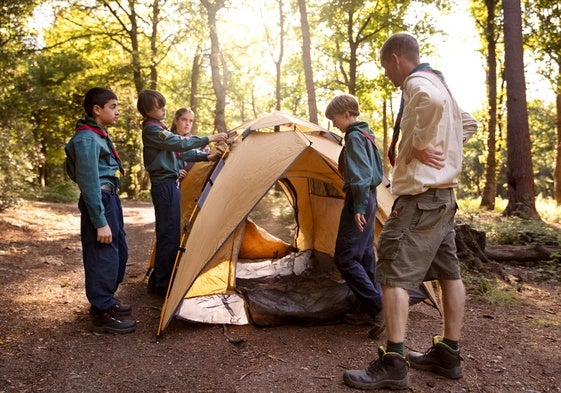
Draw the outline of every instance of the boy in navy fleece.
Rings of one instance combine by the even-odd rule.
[[[376,198],[376,188],[381,182],[383,175],[381,158],[376,145],[374,136],[367,123],[359,120],[359,104],[356,98],[349,94],[342,94],[332,99],[326,108],[325,115],[338,128],[344,133],[345,144],[339,158],[339,169],[344,181],[345,200],[340,219],[334,257],[335,264],[359,302],[359,308],[356,313],[349,313],[344,316],[344,321],[350,324],[373,326],[369,333],[369,338],[375,338],[383,332],[385,326],[381,311],[382,307],[381,290],[375,279],[376,261],[373,248],[375,215],[377,207]]]

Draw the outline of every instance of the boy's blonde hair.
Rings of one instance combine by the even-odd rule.
[[[166,99],[159,91],[146,89],[141,91],[138,98],[137,103],[137,108],[140,113],[143,117],[147,117],[147,113],[154,109],[164,107],[166,104]]]
[[[325,115],[329,120],[333,120],[334,115],[342,114],[348,111],[351,116],[360,116],[359,104],[356,97],[350,94],[341,94],[341,95],[334,97],[329,103],[325,111]]]

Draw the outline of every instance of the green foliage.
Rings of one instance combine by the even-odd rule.
[[[151,196],[151,194],[149,190],[142,190],[138,195],[137,200],[142,201],[148,202],[152,201]]]
[[[9,158],[0,162],[0,200],[12,201],[31,187],[49,187],[65,180],[62,164],[64,158],[63,147],[74,131],[74,123],[82,114],[81,102],[86,90],[94,86],[107,86],[119,96],[120,120],[110,131],[124,162],[127,173],[121,186],[130,198],[138,198],[149,185],[143,167],[139,116],[135,108],[138,86],[147,87],[150,82],[168,98],[168,124],[176,108],[191,105],[191,90],[196,82],[196,123],[202,136],[214,132],[214,99],[209,62],[208,24],[200,1],[167,1],[161,11],[158,27],[153,38],[152,0],[135,1],[135,15],[127,7],[132,4],[114,1],[53,3],[31,0],[8,2],[0,14],[0,43],[2,72],[0,76],[0,106],[11,109],[0,112],[0,144],[8,150]],[[391,102],[397,91],[382,74],[377,57],[379,47],[390,34],[399,31],[410,31],[418,36],[424,54],[431,54],[431,44],[445,34],[434,29],[434,15],[443,10],[453,10],[454,2],[418,0],[380,2],[341,0],[335,1],[315,0],[307,2],[312,38],[312,55],[320,121],[323,107],[336,91],[348,91],[352,79],[361,104],[362,117],[370,123],[379,140],[383,141],[382,102]],[[228,75],[226,122],[230,128],[274,109],[274,55],[278,49],[278,2],[256,3],[250,0],[231,2],[217,14],[217,27]],[[299,16],[294,3],[283,2],[286,15],[285,50],[281,72],[282,109],[307,119],[307,99],[302,68]],[[551,117],[553,108],[536,102],[530,109],[533,148],[536,188],[546,198],[552,193],[552,152],[549,141],[553,140]],[[485,131],[475,136],[465,150],[464,170],[461,180],[461,197],[479,196],[484,172]],[[38,26],[34,32],[26,26],[26,18],[40,2],[48,9],[53,4],[55,22],[42,31]],[[499,146],[498,195],[506,196],[503,149]],[[193,82],[195,54],[200,57],[197,80]],[[397,108],[389,107],[386,121],[391,123]],[[132,31],[133,21],[137,22],[137,35]],[[267,46],[267,32],[271,37],[271,45]],[[138,46],[136,52],[132,44],[136,38]]]
[[[555,0],[525,0],[523,2],[525,9],[533,17],[524,19],[527,27],[524,37],[529,50],[532,50],[533,54],[537,59],[542,61],[542,75],[546,78],[551,81],[553,87],[558,93],[561,85],[561,76],[560,72],[561,62],[561,4]]]
[[[531,151],[533,159],[533,163],[536,194],[546,197],[554,197],[554,172],[556,157],[556,149],[553,149],[552,141],[556,141],[556,111],[553,104],[547,104],[539,100],[535,100],[528,103],[529,120],[531,144]]]
[[[534,183],[536,194],[541,195],[545,198],[553,198],[554,168],[555,168],[556,152],[553,148],[552,141],[556,140],[555,110],[553,102],[548,104],[538,100],[528,101],[528,111],[531,146],[531,151],[534,173]],[[484,121],[479,119],[486,117],[482,112],[478,112],[474,115],[479,121],[480,129],[464,146],[462,172],[460,176],[460,185],[459,198],[475,197],[481,196],[485,173],[485,165],[488,152],[486,140],[488,136]],[[509,195],[506,177],[506,150],[505,135],[497,134],[496,158],[497,162],[497,196],[505,198]],[[502,128],[507,128],[504,123]]]
[[[496,203],[495,211],[491,212],[482,212],[478,207],[480,202],[476,199],[463,199],[458,201],[459,209],[458,218],[462,220],[475,229],[486,232],[487,241],[491,244],[507,244],[514,245],[537,244],[546,244],[550,245],[561,246],[561,227],[554,221],[530,220],[517,217],[506,217],[501,214],[507,204],[506,200],[498,199]],[[538,198],[536,202],[536,206],[541,217],[551,217],[555,215],[558,223],[561,208],[557,208],[552,212],[552,207],[553,201],[548,201]]]
[[[67,181],[62,181],[51,185],[43,189],[38,190],[36,194],[35,198],[28,198],[47,202],[70,203],[77,202],[79,197],[79,190],[76,184],[69,180]]]
[[[17,204],[19,200],[18,196],[14,193],[4,189],[4,190],[0,192],[0,212],[1,212]]]
[[[463,164],[459,182],[460,185],[458,193],[458,198],[465,198],[470,197],[475,198],[482,194],[483,179],[485,175],[485,163],[487,151],[485,138],[488,136],[483,132],[478,132],[464,145],[463,156]]]
[[[472,281],[467,284],[473,288],[477,297],[491,305],[498,306],[507,306],[515,304],[523,300],[522,296],[517,293],[515,289],[514,289],[504,282],[495,277],[490,278],[481,277]]]

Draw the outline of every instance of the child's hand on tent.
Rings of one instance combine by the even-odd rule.
[[[187,171],[184,169],[180,169],[179,172],[178,178],[180,181],[187,175]]]
[[[214,152],[216,153],[212,153],[207,156],[208,161],[212,161],[214,162],[219,160],[222,155],[222,153],[218,152]]]
[[[224,132],[222,132],[220,133],[211,135],[207,138],[209,138],[209,142],[226,142],[228,139],[228,134]]]

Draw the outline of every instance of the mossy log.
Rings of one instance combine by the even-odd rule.
[[[487,270],[491,262],[518,264],[531,264],[543,261],[549,261],[553,253],[561,253],[561,249],[557,246],[546,244],[512,245],[494,245],[490,246],[486,245],[486,234],[482,231],[477,231],[464,222],[459,222],[455,225],[456,237],[456,242],[458,258],[463,262],[480,270]]]

